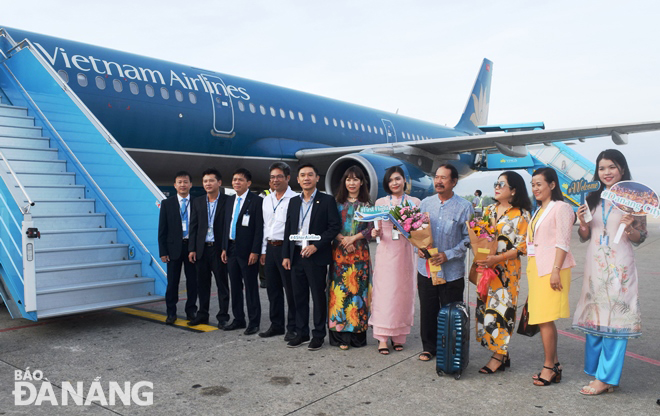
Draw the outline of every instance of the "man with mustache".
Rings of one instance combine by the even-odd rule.
[[[420,205],[420,211],[429,213],[430,221],[434,244],[438,251],[430,260],[431,264],[443,266],[437,276],[445,279],[446,283],[438,285],[433,285],[432,280],[428,274],[424,254],[419,249],[418,270],[418,290],[420,302],[420,330],[423,346],[423,351],[418,358],[422,361],[429,361],[435,356],[437,343],[437,318],[441,307],[452,302],[461,301],[463,297],[465,268],[464,263],[469,237],[466,222],[475,214],[471,203],[455,194],[453,190],[458,181],[458,171],[452,164],[443,164],[437,169],[434,179],[434,184],[437,195],[425,198]]]

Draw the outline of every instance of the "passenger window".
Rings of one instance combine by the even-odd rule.
[[[129,89],[133,95],[137,95],[139,93],[139,89],[138,85],[134,82],[130,82],[129,85]]]
[[[367,129],[370,134],[371,132],[371,126],[369,125],[367,125]]]
[[[411,140],[411,136],[410,133],[406,133],[407,139],[410,140]]]
[[[78,73],[77,76],[77,80],[79,85],[83,87],[85,87],[88,85],[88,81],[86,75],[81,73]]]
[[[338,125],[337,121],[334,117],[333,119],[333,124],[336,128]]]
[[[188,93],[189,100],[192,104],[196,104],[197,100],[196,96],[193,91]]]
[[[246,109],[245,108],[243,101],[239,100],[238,101],[238,107],[241,112],[242,112]]]
[[[101,90],[104,90],[106,87],[106,83],[104,78],[100,76],[97,76],[95,79],[95,83],[97,88]]]
[[[351,129],[352,129],[352,125],[351,121],[347,121],[348,128]]]
[[[274,107],[271,106],[270,108],[270,112],[272,117],[276,117],[276,109],[275,111]]]
[[[120,79],[114,79],[113,82],[113,87],[116,92],[122,92],[123,90],[123,85]]]
[[[253,103],[249,103],[249,108],[251,113],[256,113],[256,108],[254,104]]]
[[[58,73],[59,75],[65,83],[68,83],[69,81],[68,73],[67,72],[63,70],[59,70]]]
[[[345,124],[343,120],[340,119],[340,124],[342,128],[345,128]]]
[[[365,130],[366,132],[364,124],[361,124],[361,129],[364,133]]]
[[[183,95],[181,91],[177,89],[175,91],[175,98],[178,102],[182,102],[183,100]]]
[[[314,124],[316,124],[316,118],[314,114],[311,114],[311,119]]]
[[[280,108],[279,110],[281,118],[284,118],[282,119],[286,118],[286,114],[284,110]]]
[[[151,84],[146,84],[145,89],[146,94],[150,97],[154,97],[155,93],[153,86],[149,85]]]
[[[163,99],[168,100],[169,98],[169,92],[165,87],[161,87],[160,92],[161,90],[161,95]]]
[[[324,117],[324,121],[326,125],[329,125],[329,121],[327,117],[325,115]]]
[[[289,110],[289,118],[290,116],[291,120],[295,120],[295,115],[293,111],[291,110]]]
[[[384,135],[384,132],[382,127],[379,128],[380,134],[380,135]]]
[[[300,112],[298,112],[298,117],[301,122],[304,121],[304,118],[302,113]]]
[[[266,115],[266,108],[262,105],[260,105],[260,111],[262,115]]]

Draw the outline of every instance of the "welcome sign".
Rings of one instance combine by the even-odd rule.
[[[590,182],[583,178],[571,182],[566,190],[566,194],[571,195],[580,195],[581,203],[584,203],[586,193],[596,191],[600,188],[601,184],[599,181],[594,181]]]

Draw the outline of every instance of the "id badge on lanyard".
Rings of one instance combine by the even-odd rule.
[[[392,231],[392,240],[399,240],[400,236],[400,232],[395,228],[393,228]]]

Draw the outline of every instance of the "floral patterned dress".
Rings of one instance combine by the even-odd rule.
[[[355,235],[360,232],[365,238],[355,242],[356,250],[352,253],[346,252],[335,240],[333,244],[333,263],[331,267],[331,275],[328,291],[330,345],[350,345],[357,347],[366,345],[366,335],[370,311],[371,293],[371,267],[368,241],[370,237],[373,223],[359,222],[353,220],[355,211],[360,207],[369,205],[361,202],[347,202],[343,204],[338,204],[338,208],[342,222],[341,234],[345,236]]]
[[[591,236],[587,250],[582,290],[574,316],[573,327],[590,334],[602,337],[623,339],[641,336],[641,316],[638,295],[638,279],[633,250],[633,245],[624,232],[618,244],[614,244],[613,239],[617,232],[623,213],[616,208],[611,210],[611,202],[603,200],[593,212],[593,219],[591,223]],[[638,217],[632,226],[641,232],[640,244],[647,238],[646,217]],[[605,228],[609,237],[609,244],[601,244],[601,237]],[[603,217],[607,217],[607,228],[604,223]]]
[[[508,345],[515,326],[517,305],[521,272],[521,263],[520,256],[526,255],[526,236],[528,224],[530,220],[529,212],[511,206],[497,221],[497,255],[514,248],[518,251],[518,257],[498,263],[493,266],[498,278],[491,279],[487,297],[485,301],[477,295],[476,321],[477,341],[487,348],[495,353],[506,355],[508,351]],[[484,216],[488,214],[492,217],[496,217],[498,203],[489,206],[484,209]]]

